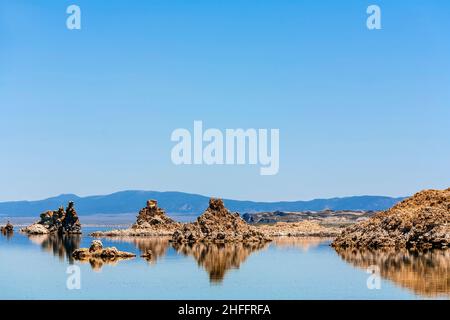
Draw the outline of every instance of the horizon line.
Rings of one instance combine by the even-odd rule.
[[[313,198],[306,200],[288,200],[268,201],[246,200],[241,200],[230,198],[212,196],[196,193],[168,190],[170,191],[143,190],[139,189],[127,189],[125,190],[117,191],[109,193],[103,194],[84,195],[80,196],[75,193],[63,193],[56,195],[38,199],[34,200],[12,200],[0,201],[0,203],[28,202],[33,202],[49,200],[63,196],[74,196],[82,199],[86,198],[111,196],[111,195],[128,192],[143,192],[166,193],[177,193],[188,194],[193,196],[197,196],[209,198],[219,198],[224,200],[244,202],[265,203],[277,203],[308,202],[316,200],[328,200],[348,198],[357,197],[381,197],[395,199],[400,199],[405,198],[409,196],[398,196],[376,195],[363,194],[361,195],[350,195],[330,197],[321,197]]]

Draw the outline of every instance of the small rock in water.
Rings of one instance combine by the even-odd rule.
[[[12,224],[8,221],[6,225],[7,226],[1,227],[1,232],[5,234],[9,234],[14,232],[14,228]]]
[[[113,259],[117,259],[132,258],[136,256],[135,254],[127,252],[120,251],[115,247],[111,247],[103,248],[102,242],[98,240],[93,240],[91,244],[90,248],[83,248],[75,250],[72,255],[75,259],[82,260],[92,258]]]
[[[95,252],[103,249],[103,245],[101,241],[99,240],[93,240],[89,249],[89,252]]]

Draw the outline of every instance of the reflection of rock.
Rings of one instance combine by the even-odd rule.
[[[336,249],[343,260],[357,267],[365,269],[374,266],[379,266],[382,277],[391,281],[400,286],[413,291],[414,293],[431,297],[435,297],[439,295],[450,295],[450,250],[413,251],[409,251],[405,249],[366,250],[348,249]]]
[[[148,261],[153,264],[157,262],[158,258],[162,257],[165,255],[170,244],[169,243],[170,238],[168,237],[117,237],[109,239],[110,241],[117,242],[122,242],[131,243],[135,245],[139,250],[141,252],[141,256],[145,256],[150,250],[152,254],[151,259],[147,259],[147,257],[143,257]]]
[[[290,223],[286,222],[279,222],[275,224],[259,225],[258,224],[257,229],[271,237],[285,237],[283,236],[292,237],[334,237],[340,234],[341,229],[334,227],[324,227],[319,224],[320,223],[308,221],[302,221],[300,222],[294,222]]]
[[[319,246],[319,245],[327,243],[327,239],[316,237],[310,237],[312,238],[304,237],[299,238],[295,237],[277,237],[273,240],[274,245],[280,248],[293,248],[298,249],[304,252],[308,251]],[[328,239],[329,242],[332,239]]]
[[[140,256],[144,258],[147,260],[152,260],[153,256],[153,254],[152,250],[148,250],[143,254]]]
[[[136,223],[129,229],[105,231],[103,232],[96,232],[92,233],[92,236],[97,237],[121,237],[158,236],[171,236],[175,230],[181,226],[181,224],[175,221],[166,215],[163,209],[159,208],[156,200],[148,200],[146,207],[140,210]]]
[[[230,269],[238,269],[243,262],[249,257],[252,252],[263,249],[267,244],[261,243],[228,243],[224,244],[202,243],[185,244],[173,243],[173,247],[179,252],[187,256],[193,256],[199,265],[206,269],[209,274],[211,282],[218,283],[222,282],[226,273]]]
[[[80,247],[81,236],[78,234],[68,235],[47,234],[43,235],[30,235],[28,236],[31,241],[41,246],[44,250],[52,253],[62,259],[67,259],[71,263],[73,263],[72,252]]]
[[[12,224],[8,221],[6,225],[1,227],[0,228],[0,232],[9,239],[11,237],[14,232],[14,228]]]
[[[435,248],[447,248],[450,244],[450,188],[446,190],[427,190],[420,192],[396,205],[389,210],[377,214],[368,220],[354,225],[344,230],[340,236],[333,243],[333,247],[378,248],[387,247],[410,248],[424,249]]]
[[[64,234],[81,234],[81,225],[77,214],[75,210],[73,202],[69,202],[66,210],[62,207],[55,211],[46,211],[40,215],[40,221],[37,222],[25,228],[21,229],[21,231],[30,234],[49,234],[53,233]]]
[[[216,243],[239,242],[260,242],[271,241],[264,234],[248,224],[240,217],[238,213],[231,213],[226,209],[222,200],[211,198],[207,210],[193,223],[186,224],[173,234],[172,241],[178,243],[211,242]]]
[[[99,258],[89,257],[91,258],[80,259],[79,261],[82,263],[89,263],[91,267],[94,271],[100,271],[103,267],[105,265],[111,266],[115,266],[121,261],[131,259],[133,258]]]

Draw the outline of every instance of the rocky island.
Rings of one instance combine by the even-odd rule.
[[[82,260],[91,258],[112,259],[119,259],[119,258],[123,259],[132,258],[136,256],[135,254],[127,252],[120,251],[115,247],[110,247],[104,248],[102,242],[98,240],[93,240],[91,244],[90,248],[83,248],[75,250],[72,255],[75,259]]]
[[[61,206],[58,210],[54,211],[46,211],[40,215],[40,221],[37,222],[25,228],[21,229],[21,231],[30,234],[50,234],[54,233],[63,234],[81,234],[81,225],[76,211],[74,206],[74,202],[70,201],[68,204],[67,208],[65,209]]]
[[[232,213],[226,209],[222,199],[211,198],[209,202],[209,206],[203,214],[197,218],[196,222],[185,224],[174,233],[172,237],[172,242],[177,243],[197,243],[195,242],[214,243],[245,242],[264,242],[271,241],[271,239],[254,227],[249,225],[242,219],[238,213]]]
[[[399,248],[415,249],[419,250],[436,248],[445,249],[450,245],[450,188],[445,190],[428,190],[422,191],[396,205],[390,209],[379,213],[367,220],[356,224],[345,229],[335,240],[332,245],[336,248],[370,248],[374,249],[390,247]]]
[[[145,208],[141,209],[137,217],[136,223],[131,226],[131,228],[119,230],[104,231],[104,232],[99,231],[91,234],[91,236],[98,237],[127,237],[150,236],[154,237],[171,236],[177,229],[181,227],[181,224],[167,216],[164,210],[158,207],[158,204],[156,200],[148,200]]]

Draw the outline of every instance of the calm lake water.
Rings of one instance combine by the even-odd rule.
[[[10,236],[0,235],[0,299],[430,299],[448,299],[450,295],[450,253],[443,251],[415,254],[404,252],[337,252],[329,246],[331,240],[315,239],[280,239],[266,245],[254,246],[235,245],[215,246],[198,245],[192,246],[172,246],[165,238],[149,239],[136,238],[124,239],[102,239],[104,246],[115,246],[120,250],[136,253],[136,258],[112,263],[96,260],[82,262],[73,260],[69,254],[76,248],[89,246],[93,239],[87,234],[105,228],[84,228],[84,235],[76,237],[28,236],[17,232]],[[81,290],[68,290],[66,283],[68,278],[67,269],[71,265],[80,266]],[[369,290],[367,283],[370,276],[366,269],[377,265],[381,275],[380,290]],[[151,262],[139,257],[147,249],[153,250],[154,258]]]

